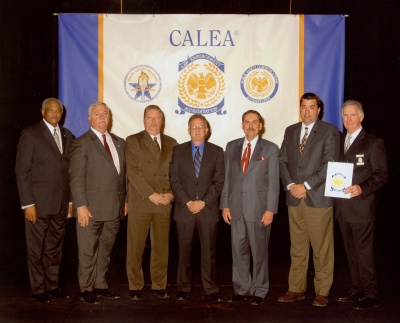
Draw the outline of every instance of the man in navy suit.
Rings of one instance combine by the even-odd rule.
[[[352,186],[345,188],[345,194],[350,194],[350,199],[335,199],[335,214],[341,229],[350,270],[352,286],[347,294],[336,298],[340,302],[354,302],[353,307],[357,309],[367,309],[380,306],[380,300],[374,253],[374,244],[376,216],[376,193],[386,182],[388,178],[387,160],[383,140],[365,131],[361,125],[364,118],[364,112],[360,102],[353,100],[347,100],[342,107],[342,116],[344,125],[348,134],[341,137],[341,154],[340,161],[354,164]]]
[[[110,291],[106,277],[110,261],[110,255],[116,239],[120,224],[120,217],[127,215],[126,190],[125,141],[121,138],[108,132],[110,117],[110,110],[104,102],[95,102],[88,108],[88,118],[90,125],[90,129],[77,139],[73,141],[70,153],[70,185],[73,202],[77,210],[77,221],[76,225],[79,263],[78,270],[78,278],[81,292],[80,297],[81,301],[91,304],[99,304],[98,297],[104,297],[110,299],[116,299],[121,297]]]
[[[251,299],[251,305],[261,305],[269,290],[268,246],[273,218],[278,209],[279,187],[279,164],[278,160],[279,150],[277,145],[260,137],[260,133],[263,127],[262,118],[258,111],[249,110],[242,115],[242,128],[246,137],[231,141],[227,145],[225,153],[225,181],[220,204],[224,221],[231,225],[232,255],[233,264],[232,277],[235,295],[227,301],[236,302]],[[250,269],[251,259],[253,264],[251,274]]]
[[[70,298],[67,294],[59,289],[58,282],[60,265],[62,256],[62,247],[67,220],[71,216],[73,204],[69,204],[70,199],[68,178],[69,150],[73,137],[72,133],[67,129],[59,125],[63,111],[63,105],[57,98],[47,98],[42,105],[43,120],[27,128],[22,132],[18,145],[16,159],[16,176],[21,206],[24,211],[25,219],[25,229],[27,248],[28,270],[33,298],[42,303],[49,303],[51,297]]]
[[[289,275],[289,291],[284,295],[279,297],[278,301],[288,303],[304,299],[304,293],[307,288],[307,271],[309,260],[309,254],[310,242],[313,249],[313,257],[315,272],[314,286],[316,297],[311,305],[322,307],[327,306],[329,293],[333,280],[334,258],[333,213],[333,199],[324,196],[326,176],[328,161],[337,161],[339,157],[339,130],[331,124],[321,121],[318,117],[323,107],[321,99],[315,93],[305,93],[300,100],[300,113],[302,121],[286,128],[280,154],[280,175],[286,194],[286,203],[288,207],[291,245],[291,265]]]
[[[199,235],[201,248],[201,266],[202,280],[206,301],[211,303],[222,301],[217,283],[216,252],[216,247],[218,235],[218,223],[220,219],[219,204],[218,199],[223,187],[224,179],[224,157],[222,148],[206,141],[207,136],[209,132],[207,119],[202,115],[195,114],[190,117],[188,123],[191,140],[174,147],[170,170],[170,183],[175,197],[174,220],[176,221],[179,245],[179,257],[177,281],[178,288],[177,299],[182,300],[187,298],[191,290],[192,271],[191,266],[192,245],[196,229]]]

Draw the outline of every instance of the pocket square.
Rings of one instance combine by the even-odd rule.
[[[259,156],[258,161],[265,160],[267,159],[264,157],[260,157]]]

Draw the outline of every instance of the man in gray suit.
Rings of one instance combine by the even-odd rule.
[[[73,137],[72,133],[58,124],[63,112],[63,105],[58,99],[50,98],[43,101],[42,108],[43,121],[24,129],[18,143],[16,159],[16,177],[20,200],[25,217],[25,229],[27,248],[28,269],[31,288],[34,299],[42,303],[49,303],[51,297],[70,298],[67,294],[59,289],[58,284],[59,272],[62,255],[62,248],[67,220],[67,216],[71,218],[72,206],[69,202],[68,167],[69,158],[68,153]]]
[[[242,128],[245,133],[245,137],[232,141],[227,144],[225,155],[225,182],[221,197],[220,207],[225,222],[231,225],[233,270],[232,277],[235,295],[227,301],[236,302],[252,298],[251,305],[261,305],[269,290],[268,246],[273,218],[278,209],[279,187],[279,165],[278,161],[279,149],[275,144],[260,137],[260,132],[263,128],[262,117],[257,111],[249,110],[242,115]],[[251,257],[253,264],[253,273],[250,272]]]
[[[124,154],[125,144],[124,140],[107,131],[110,118],[110,111],[106,104],[101,102],[96,102],[89,106],[88,117],[91,129],[73,142],[70,154],[70,186],[74,204],[77,209],[77,234],[79,265],[78,270],[78,276],[81,293],[80,299],[84,302],[97,305],[99,296],[111,299],[119,298],[119,296],[109,290],[106,275],[109,266],[110,256],[120,225],[120,217],[127,214],[127,204],[125,203],[126,187],[125,155]]]
[[[313,93],[305,93],[300,100],[300,114],[303,121],[288,127],[285,132],[280,154],[280,175],[286,194],[286,203],[288,207],[291,245],[291,265],[289,275],[289,289],[287,293],[279,298],[279,302],[292,302],[296,300],[303,300],[307,285],[307,271],[309,259],[309,248],[310,242],[313,250],[315,273],[314,285],[316,295],[312,306],[326,306],[328,302],[328,296],[333,279],[334,259],[333,224],[333,199],[324,196],[326,174],[328,161],[338,161],[339,155],[339,130],[332,125],[318,119],[323,104],[319,97]]]
[[[218,235],[218,224],[220,216],[218,199],[223,187],[224,179],[224,157],[222,148],[206,141],[206,137],[209,132],[207,119],[202,115],[196,114],[190,117],[188,123],[188,132],[191,137],[190,141],[174,147],[170,170],[170,182],[175,198],[174,217],[177,227],[179,246],[179,257],[177,281],[178,288],[177,299],[182,300],[187,298],[191,290],[192,273],[191,264],[192,247],[196,228],[199,235],[201,248],[201,273],[206,302],[212,303],[222,301],[217,283],[216,252],[216,247]]]

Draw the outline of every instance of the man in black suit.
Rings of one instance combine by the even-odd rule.
[[[90,105],[88,112],[88,118],[91,128],[84,134],[77,139],[73,141],[70,154],[70,185],[73,202],[77,209],[77,235],[79,266],[78,271],[78,276],[81,293],[80,297],[81,301],[91,304],[98,304],[98,296],[110,299],[116,299],[121,297],[109,290],[106,275],[110,261],[110,255],[116,239],[120,224],[120,217],[127,214],[127,203],[125,203],[126,192],[125,141],[121,138],[107,131],[110,118],[110,111],[107,105],[101,102],[96,102]]]
[[[67,294],[59,289],[58,282],[60,265],[62,256],[62,247],[67,220],[71,215],[73,206],[69,202],[68,166],[69,160],[68,154],[73,137],[72,133],[58,124],[63,112],[63,105],[57,98],[47,98],[42,105],[43,120],[25,129],[22,133],[18,143],[16,159],[16,177],[20,201],[25,217],[25,229],[27,248],[28,270],[33,298],[42,303],[48,303],[52,297],[70,298]]]
[[[192,273],[191,266],[192,246],[196,227],[199,235],[201,248],[201,266],[202,280],[206,302],[221,302],[217,280],[216,257],[216,247],[218,235],[218,223],[220,219],[218,199],[224,185],[224,157],[222,148],[206,141],[206,137],[209,131],[206,118],[202,115],[196,114],[189,117],[188,132],[192,140],[174,147],[170,170],[170,183],[175,197],[174,220],[176,221],[179,245],[179,256],[177,282],[178,287],[177,300],[183,300],[187,298],[191,290]]]
[[[350,199],[335,199],[335,214],[341,229],[350,270],[352,286],[346,295],[338,297],[336,301],[345,302],[354,302],[354,309],[367,309],[380,306],[380,301],[374,254],[374,245],[376,214],[376,193],[386,182],[388,178],[387,160],[383,140],[367,133],[361,126],[364,116],[362,105],[357,100],[347,100],[342,107],[342,116],[344,125],[347,131],[347,135],[341,137],[341,154],[340,161],[354,164],[352,185],[346,188],[344,194],[350,194]]]
[[[288,209],[291,246],[291,265],[289,275],[289,288],[287,293],[279,297],[278,301],[287,303],[305,299],[304,293],[307,288],[307,271],[309,260],[309,249],[311,244],[313,251],[313,259],[315,271],[314,285],[316,297],[311,305],[322,307],[326,306],[328,302],[328,297],[333,280],[334,260],[333,209],[334,199],[324,196],[327,167],[329,161],[337,161],[339,157],[339,130],[331,124],[321,121],[318,117],[323,105],[319,97],[313,93],[305,93],[300,100],[300,114],[303,121],[288,127],[285,132],[280,154],[280,175],[286,194],[286,202]]]

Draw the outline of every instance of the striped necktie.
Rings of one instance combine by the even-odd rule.
[[[200,176],[199,175],[201,164],[201,155],[199,150],[200,148],[199,146],[195,146],[196,150],[194,157],[194,165],[196,177]]]

